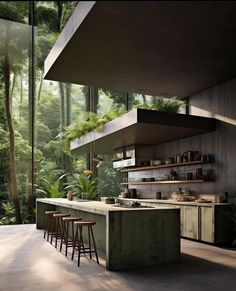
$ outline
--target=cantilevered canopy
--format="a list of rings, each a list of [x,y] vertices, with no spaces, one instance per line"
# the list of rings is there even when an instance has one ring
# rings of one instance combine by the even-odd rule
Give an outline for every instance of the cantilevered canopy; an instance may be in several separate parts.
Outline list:
[[[80,3],[45,61],[45,79],[89,85],[155,95],[186,97],[236,76],[236,2],[232,1],[103,1],[85,2]]]

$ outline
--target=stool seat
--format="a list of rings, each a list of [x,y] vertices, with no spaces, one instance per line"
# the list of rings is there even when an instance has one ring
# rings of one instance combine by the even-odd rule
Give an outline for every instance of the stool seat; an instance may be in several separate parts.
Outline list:
[[[70,214],[56,213],[58,214],[53,214],[53,217],[57,218],[58,217],[59,218],[66,217],[70,216]]]
[[[59,214],[61,212],[57,211],[45,211],[46,216],[47,215],[54,214]]]
[[[76,221],[73,223],[79,226],[81,225],[82,226],[89,226],[90,225],[91,226],[96,224],[96,222],[86,221]]]
[[[62,220],[65,221],[76,221],[81,220],[81,218],[75,217],[63,217]]]

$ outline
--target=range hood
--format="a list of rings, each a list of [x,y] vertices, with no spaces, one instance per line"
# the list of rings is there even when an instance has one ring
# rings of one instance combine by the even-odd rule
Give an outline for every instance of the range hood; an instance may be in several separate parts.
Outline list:
[[[70,147],[71,151],[76,151],[80,153],[89,153],[91,148],[95,149],[95,153],[100,154],[114,154],[115,151],[133,145],[145,146],[146,147],[184,138],[206,133],[215,129],[216,123],[215,119],[211,118],[190,115],[178,114],[173,114],[171,115],[153,110],[139,109],[136,108],[121,116],[105,124],[102,130],[90,132],[82,137],[71,142]]]

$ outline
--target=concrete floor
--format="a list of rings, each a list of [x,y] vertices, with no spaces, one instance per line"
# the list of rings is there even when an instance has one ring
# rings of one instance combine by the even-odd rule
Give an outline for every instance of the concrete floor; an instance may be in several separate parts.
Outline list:
[[[160,291],[169,290],[185,290],[192,291],[197,290],[218,291],[236,290],[236,250],[232,249],[225,249],[185,240],[182,240],[182,251],[181,262],[177,263],[142,269],[130,270],[119,272],[111,272],[91,261],[85,258],[81,258],[81,267],[77,268],[76,261],[72,262],[69,255],[68,259],[42,238],[42,231],[36,230],[34,225],[22,225],[18,226],[0,226],[0,291],[22,291],[26,290],[31,291],[39,290],[42,291],[51,290],[64,291],[82,290],[86,291],[93,290],[117,290],[121,291],[130,290],[155,290]]]

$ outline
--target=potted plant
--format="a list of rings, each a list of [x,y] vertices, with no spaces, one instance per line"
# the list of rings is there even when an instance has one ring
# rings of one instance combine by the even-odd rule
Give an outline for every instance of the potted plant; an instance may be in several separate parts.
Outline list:
[[[71,189],[75,192],[78,193],[78,198],[84,200],[97,200],[98,196],[98,192],[96,184],[94,180],[92,180],[91,173],[92,175],[92,171],[88,170],[85,170],[83,174],[74,174],[72,180],[66,188],[67,189]]]

